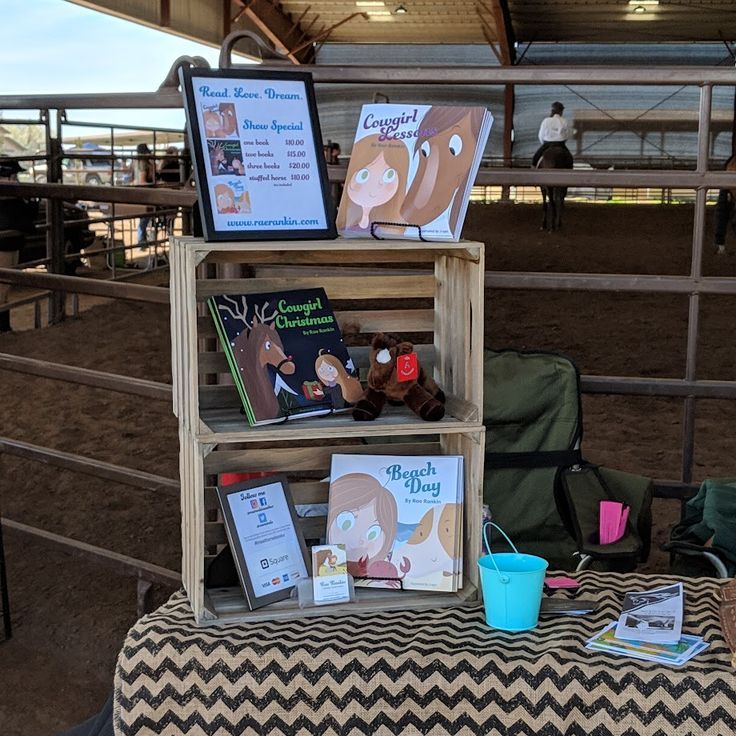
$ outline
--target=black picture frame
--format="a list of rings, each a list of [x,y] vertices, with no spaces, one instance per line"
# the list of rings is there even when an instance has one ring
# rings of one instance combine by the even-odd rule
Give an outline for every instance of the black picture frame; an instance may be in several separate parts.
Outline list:
[[[335,207],[331,197],[312,77],[308,72],[264,71],[245,69],[204,69],[182,67],[179,71],[194,171],[205,241],[243,240],[315,240],[336,238]],[[294,103],[309,113],[299,121],[306,129],[290,134],[302,144],[292,154],[305,158],[278,162],[289,153],[272,144],[272,148],[257,144],[278,139],[270,129],[253,134],[248,149],[241,129],[244,124],[238,114],[253,106],[272,104],[284,113],[291,102],[265,100],[255,91],[248,92],[248,83],[281,82],[302,84],[304,97]],[[220,100],[221,95],[212,94],[212,106],[220,105],[219,116],[229,112],[231,124],[223,123],[220,139],[207,136],[213,130],[203,123],[205,114],[201,90],[208,85],[197,85],[199,80],[228,80],[226,103]],[[278,211],[266,212],[260,221],[251,211],[250,187],[262,193],[257,199],[272,208],[278,200]],[[239,228],[235,225],[224,226],[223,219],[237,207],[251,217],[240,214],[230,222],[252,220],[261,224]],[[214,186],[227,187],[227,183],[213,179],[229,175],[244,181],[234,183],[239,192],[237,198],[233,189],[225,189],[213,196]],[[276,217],[295,221],[294,227],[275,226]],[[316,227],[298,226],[308,219],[316,220]],[[305,202],[316,209],[304,215]],[[260,161],[258,157],[274,155],[273,160]],[[290,167],[307,164],[306,170]],[[244,156],[255,156],[247,164]],[[313,192],[311,197],[304,197],[306,191]],[[225,133],[233,123],[235,130]]]
[[[266,553],[262,550],[244,550],[239,531],[229,500],[229,496],[243,494],[247,496],[261,488],[274,485],[280,485],[288,511],[288,518],[291,523],[292,542],[296,542],[306,570],[306,577],[311,577],[311,557],[308,553],[304,538],[300,528],[295,508],[285,474],[276,474],[265,477],[241,482],[226,486],[217,486],[217,494],[224,517],[227,536],[232,554],[249,610],[253,610],[290,597],[292,590],[302,578],[295,579],[293,585],[286,586],[274,592],[263,595],[256,594],[253,578],[249,570],[246,556],[255,553],[253,558]],[[261,567],[264,560],[260,560]]]

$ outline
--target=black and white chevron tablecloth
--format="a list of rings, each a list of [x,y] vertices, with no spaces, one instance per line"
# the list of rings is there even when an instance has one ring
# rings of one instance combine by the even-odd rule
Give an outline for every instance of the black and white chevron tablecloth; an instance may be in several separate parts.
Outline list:
[[[230,736],[249,734],[321,735],[326,734],[509,734],[569,734],[591,736],[684,736],[688,735],[729,736],[736,734],[736,678],[718,621],[718,582],[711,579],[685,579],[686,601],[685,633],[703,636],[711,646],[680,669],[585,650],[584,641],[618,616],[625,591],[651,588],[673,582],[672,577],[580,572],[581,597],[597,599],[602,605],[593,616],[543,619],[536,630],[518,635],[487,628],[480,607],[431,611],[395,612],[209,628],[196,627],[183,592],[177,593],[162,608],[138,621],[129,633],[119,657],[115,681],[115,727],[117,736],[140,734]]]

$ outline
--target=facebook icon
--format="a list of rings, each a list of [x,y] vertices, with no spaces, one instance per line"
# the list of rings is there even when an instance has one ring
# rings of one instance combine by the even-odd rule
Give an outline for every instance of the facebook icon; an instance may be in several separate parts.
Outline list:
[[[262,498],[259,498],[260,505],[263,507],[267,506],[267,499],[264,497],[260,497]]]

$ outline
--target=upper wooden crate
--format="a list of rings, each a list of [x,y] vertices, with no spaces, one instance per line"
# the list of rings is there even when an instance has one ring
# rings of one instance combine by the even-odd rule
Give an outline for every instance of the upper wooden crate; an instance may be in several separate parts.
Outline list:
[[[202,442],[214,444],[309,438],[360,437],[390,433],[407,435],[464,432],[478,428],[482,420],[482,378],[484,245],[472,242],[434,244],[410,241],[351,240],[209,243],[197,238],[173,238],[171,249],[172,355],[174,410],[182,427]],[[406,408],[388,408],[375,423],[355,422],[349,413],[255,427],[249,427],[205,302],[210,295],[241,294],[316,287],[325,288],[356,365],[364,372],[367,367],[369,338],[377,331],[388,331],[412,338],[422,363],[433,375],[448,396],[446,417],[440,422],[424,422]]]

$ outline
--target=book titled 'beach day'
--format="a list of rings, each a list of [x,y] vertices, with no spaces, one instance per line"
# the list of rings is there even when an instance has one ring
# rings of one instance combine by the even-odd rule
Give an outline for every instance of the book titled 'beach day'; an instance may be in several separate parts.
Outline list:
[[[493,119],[491,113],[483,107],[460,107],[396,104],[370,104],[362,107],[337,219],[337,230],[345,237],[375,236],[385,238],[439,240],[459,240],[472,187],[490,131]]]
[[[452,592],[461,588],[462,552],[463,456],[401,456],[336,454],[332,456],[327,525],[327,539],[330,544],[345,545],[348,570],[354,577],[356,586]]]
[[[207,301],[248,420],[251,426],[345,410],[357,401],[363,392],[354,365],[343,342],[339,327],[323,289],[303,289],[259,294],[211,296]]]

